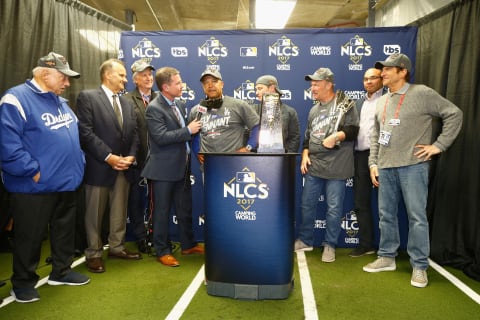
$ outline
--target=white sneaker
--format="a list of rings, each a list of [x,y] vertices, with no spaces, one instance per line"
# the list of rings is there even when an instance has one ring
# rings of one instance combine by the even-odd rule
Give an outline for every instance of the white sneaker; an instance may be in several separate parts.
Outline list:
[[[294,251],[312,251],[313,249],[313,247],[306,244],[301,240],[299,239],[297,239],[294,244]]]
[[[334,262],[335,260],[335,248],[332,247],[328,245],[325,245],[324,248],[322,255],[322,259],[320,259],[324,262]]]
[[[428,279],[426,270],[419,269],[417,268],[413,268],[413,270],[411,280],[411,285],[415,287],[422,288],[426,287],[428,283]]]
[[[396,267],[395,258],[383,257],[378,257],[374,262],[370,263],[363,267],[363,270],[367,272],[377,272],[388,271],[392,271],[396,270]]]

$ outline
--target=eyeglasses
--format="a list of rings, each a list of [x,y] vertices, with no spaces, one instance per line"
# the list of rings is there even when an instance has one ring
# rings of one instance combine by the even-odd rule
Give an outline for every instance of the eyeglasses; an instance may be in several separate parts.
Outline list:
[[[370,77],[364,77],[363,80],[365,82],[370,81],[368,80],[373,81],[375,80],[383,77],[378,76],[372,76]]]

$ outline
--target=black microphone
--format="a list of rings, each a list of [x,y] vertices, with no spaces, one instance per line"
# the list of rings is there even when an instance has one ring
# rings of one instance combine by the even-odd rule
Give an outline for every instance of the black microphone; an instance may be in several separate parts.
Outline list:
[[[197,112],[195,120],[198,121],[201,119],[202,114],[205,114],[207,111],[208,110],[207,107],[199,105],[198,104]]]

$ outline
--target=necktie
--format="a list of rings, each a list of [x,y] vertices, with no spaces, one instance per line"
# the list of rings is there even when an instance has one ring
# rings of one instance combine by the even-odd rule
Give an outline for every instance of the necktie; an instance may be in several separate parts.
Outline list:
[[[121,128],[123,125],[123,121],[119,106],[117,102],[117,95],[113,95],[113,108]]]
[[[185,122],[181,120],[180,114],[177,108],[175,103],[174,102],[171,106],[172,109],[175,115],[178,122],[182,128],[185,127]],[[188,155],[190,152],[190,147],[188,142],[185,142],[187,153],[187,162],[188,160]]]
[[[176,106],[174,102],[171,106],[177,120],[180,125],[182,125],[181,119],[180,116],[179,111],[178,111]]]

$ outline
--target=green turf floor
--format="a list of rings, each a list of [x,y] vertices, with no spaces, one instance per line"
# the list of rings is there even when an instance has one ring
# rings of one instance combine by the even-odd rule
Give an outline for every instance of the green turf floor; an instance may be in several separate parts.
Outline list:
[[[429,269],[429,286],[421,289],[410,286],[411,271],[407,257],[403,252],[397,259],[397,271],[372,274],[362,271],[362,266],[372,261],[374,256],[352,258],[348,256],[349,249],[337,249],[337,260],[333,263],[322,263],[320,248],[306,254],[319,319],[429,319],[479,319],[480,306],[433,269]],[[13,319],[78,319],[85,320],[108,319],[165,319],[199,271],[204,261],[203,255],[182,256],[175,253],[181,264],[178,268],[164,267],[152,257],[144,255],[144,259],[139,261],[106,260],[106,272],[102,274],[90,274],[83,263],[74,269],[89,275],[92,279],[88,285],[76,287],[43,285],[38,290],[41,298],[39,302],[24,304],[13,302],[0,309],[0,320]],[[201,285],[180,319],[305,319],[302,293],[297,261],[295,257],[294,289],[286,300],[270,300],[248,301],[208,295],[205,285]],[[0,289],[0,298],[8,297],[11,285],[8,279],[11,273],[11,253],[0,253],[0,279],[7,279],[7,285]],[[446,268],[476,292],[480,294],[480,283],[465,276],[460,270]],[[43,264],[37,272],[42,277],[48,276],[51,266]],[[42,254],[42,262],[48,254],[48,248]]]

